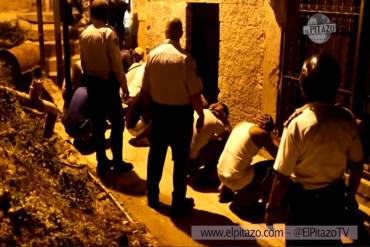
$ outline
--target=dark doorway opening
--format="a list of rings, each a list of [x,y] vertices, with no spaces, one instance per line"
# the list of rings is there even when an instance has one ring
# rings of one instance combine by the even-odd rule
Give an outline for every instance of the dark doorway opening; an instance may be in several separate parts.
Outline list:
[[[217,101],[219,91],[218,86],[218,71],[220,30],[219,17],[219,4],[195,3],[191,3],[187,5],[186,16],[187,29],[186,32],[186,48],[192,55],[196,61],[198,70],[204,86],[203,94],[209,103],[212,103]]]

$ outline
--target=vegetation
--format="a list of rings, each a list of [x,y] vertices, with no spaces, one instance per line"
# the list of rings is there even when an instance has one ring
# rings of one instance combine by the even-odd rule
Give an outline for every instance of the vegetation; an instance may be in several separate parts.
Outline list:
[[[57,136],[47,139],[42,138],[43,115],[31,111],[25,112],[13,96],[0,89],[0,246],[57,246],[61,245],[74,246],[154,246],[156,242],[151,239],[142,225],[130,223],[100,188],[89,177],[87,167],[75,164],[66,164],[67,157],[78,154],[70,145]]]

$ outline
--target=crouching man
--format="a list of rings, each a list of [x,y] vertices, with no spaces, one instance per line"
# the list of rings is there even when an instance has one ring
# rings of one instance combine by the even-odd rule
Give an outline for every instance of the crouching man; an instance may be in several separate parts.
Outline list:
[[[252,166],[252,159],[262,147],[274,158],[276,155],[278,146],[274,141],[272,137],[272,132],[274,128],[274,121],[270,115],[265,114],[258,117],[256,123],[247,122],[243,122],[237,125],[232,131],[227,141],[224,149],[220,157],[217,167],[218,171],[218,175],[222,184],[220,187],[220,193],[219,198],[220,202],[228,202],[234,200],[241,208],[252,207],[257,203],[259,199],[266,201],[270,191],[272,181],[270,173],[273,161],[266,161],[257,163]]]
[[[217,163],[230,132],[231,128],[228,120],[229,112],[228,107],[222,103],[218,102],[212,104],[206,109],[203,110],[204,114],[204,124],[203,129],[197,130],[195,122],[193,128],[193,133],[190,150],[188,170],[188,174],[195,178],[196,185],[202,185],[206,186],[219,185],[219,180],[217,174]],[[194,119],[198,118],[197,113],[194,113]]]

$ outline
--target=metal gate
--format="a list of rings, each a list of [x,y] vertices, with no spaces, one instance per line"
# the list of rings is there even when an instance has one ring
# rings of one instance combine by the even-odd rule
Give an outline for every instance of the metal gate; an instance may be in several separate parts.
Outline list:
[[[303,61],[310,56],[316,53],[325,52],[334,56],[340,64],[341,68],[341,84],[337,101],[352,109],[356,99],[356,77],[359,58],[360,38],[362,23],[362,18],[364,11],[364,0],[300,0],[298,1],[289,1],[287,8],[287,16],[285,29],[283,33],[283,45],[281,82],[279,86],[277,117],[277,122],[281,130],[282,124],[296,108],[303,104],[300,92],[298,79]],[[303,35],[303,27],[306,26],[309,20],[313,15],[319,13],[325,15],[336,25],[336,30],[325,43],[319,44],[312,42],[307,35]]]

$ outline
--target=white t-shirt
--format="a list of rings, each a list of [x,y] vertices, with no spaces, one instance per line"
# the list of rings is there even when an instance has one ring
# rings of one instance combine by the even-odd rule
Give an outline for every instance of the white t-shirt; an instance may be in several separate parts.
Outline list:
[[[134,63],[134,64],[130,66],[126,75],[128,88],[130,97],[135,97],[140,91],[142,86],[144,73],[145,65],[145,63]]]
[[[258,152],[260,148],[254,143],[250,137],[249,130],[256,124],[247,122],[243,122],[234,127],[227,141],[224,149],[220,157],[217,167],[219,177],[222,183],[232,190],[239,190],[243,188],[250,183],[251,183],[254,175],[254,170],[251,164],[253,158]]]
[[[203,110],[204,114],[204,126],[200,129],[199,133],[196,127],[196,121],[198,117],[198,115],[195,111],[194,116],[193,134],[190,151],[190,158],[193,159],[197,158],[201,149],[208,144],[211,139],[217,137],[215,136],[220,135],[226,131],[225,126],[222,121],[217,118],[209,109],[205,109]]]

